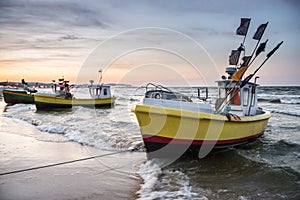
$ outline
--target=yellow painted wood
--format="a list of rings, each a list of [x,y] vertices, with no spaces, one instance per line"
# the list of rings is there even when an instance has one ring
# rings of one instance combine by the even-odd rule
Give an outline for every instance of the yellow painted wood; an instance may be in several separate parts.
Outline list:
[[[81,105],[94,105],[109,104],[113,104],[115,100],[115,97],[108,98],[94,99],[77,99],[71,98],[73,99],[68,99],[60,97],[55,96],[51,96],[40,94],[35,94],[34,97],[34,101],[48,104],[52,104],[69,105],[74,105],[72,106]]]
[[[143,105],[139,104],[132,108],[132,110],[136,115],[143,135],[152,135],[175,139],[194,140],[216,140],[220,141],[225,140],[231,140],[253,136],[263,132],[266,128],[268,120],[272,115],[268,112],[260,115],[243,117],[239,120],[232,121],[228,121],[227,117],[219,114],[210,114],[198,112],[194,112],[174,109],[151,106]]]

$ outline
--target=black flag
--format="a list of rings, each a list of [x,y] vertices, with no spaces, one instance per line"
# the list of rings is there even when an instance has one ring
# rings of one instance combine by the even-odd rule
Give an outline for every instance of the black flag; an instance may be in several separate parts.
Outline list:
[[[241,51],[237,50],[233,50],[232,49],[231,54],[229,57],[229,64],[232,65],[237,65],[238,63]]]
[[[256,56],[258,56],[260,53],[265,51],[266,43],[268,42],[268,38],[264,43],[261,43],[256,52]]]
[[[239,27],[237,28],[236,33],[237,35],[241,35],[245,36],[246,35],[250,24],[250,20],[252,19],[249,18],[241,18],[241,23]]]
[[[241,66],[243,67],[244,66],[249,66],[249,63],[252,57],[253,56],[245,56],[242,58],[243,62]]]
[[[241,44],[239,48],[237,50],[233,50],[231,51],[231,55],[229,57],[229,64],[232,65],[237,65],[240,57],[241,52],[245,50],[243,44]]]
[[[272,51],[267,54],[267,58],[271,57],[274,53],[281,45],[283,42],[282,40]]]
[[[260,40],[268,24],[268,22],[264,24],[262,24],[258,27],[256,32],[255,33],[253,37],[253,39],[258,40]]]

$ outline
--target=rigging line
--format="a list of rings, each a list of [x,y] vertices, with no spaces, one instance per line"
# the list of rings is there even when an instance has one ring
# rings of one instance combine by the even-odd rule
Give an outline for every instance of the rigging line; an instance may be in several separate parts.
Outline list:
[[[229,104],[229,103],[238,92],[237,90],[234,94],[233,94],[229,100],[227,100],[228,96],[232,94],[230,93],[232,93],[237,89],[239,88],[241,82],[242,84],[242,82],[240,79],[232,88],[228,88],[230,89],[226,95],[226,96],[222,102],[221,106],[216,110],[216,113],[220,113],[223,109],[223,108]],[[231,84],[230,82],[229,87]]]
[[[233,89],[229,91],[228,95],[224,98],[224,100],[222,104],[216,113],[220,113],[225,107],[225,106],[229,105],[232,100],[233,99],[235,95],[237,95],[239,91],[235,89],[239,89],[237,88],[233,88]],[[227,99],[227,97],[232,93],[233,93],[229,100],[227,100],[226,99]],[[225,103],[225,100],[227,101]],[[237,91],[234,91],[235,90]]]
[[[123,151],[119,151],[111,153],[104,154],[95,156],[88,157],[79,159],[73,160],[62,162],[46,165],[35,167],[28,168],[24,169],[18,170],[2,173],[0,175],[1,176],[12,174],[23,172],[37,170],[39,169],[52,167],[62,165],[78,162],[88,160],[97,158],[102,157],[104,157],[121,153],[127,152],[129,151],[125,150]]]

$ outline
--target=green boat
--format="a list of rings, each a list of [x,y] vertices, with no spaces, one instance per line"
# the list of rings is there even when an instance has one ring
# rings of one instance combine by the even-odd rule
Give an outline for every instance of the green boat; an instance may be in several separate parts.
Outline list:
[[[3,95],[5,103],[9,104],[7,105],[12,105],[20,103],[27,104],[32,104],[34,103],[34,99],[33,94],[24,90],[16,89],[4,89],[3,91]]]
[[[23,87],[23,89],[4,89],[3,92],[4,101],[9,105],[12,105],[20,103],[27,104],[32,104],[34,103],[34,99],[33,94],[37,92],[37,90],[28,87],[27,81],[26,83],[24,79],[21,80]]]

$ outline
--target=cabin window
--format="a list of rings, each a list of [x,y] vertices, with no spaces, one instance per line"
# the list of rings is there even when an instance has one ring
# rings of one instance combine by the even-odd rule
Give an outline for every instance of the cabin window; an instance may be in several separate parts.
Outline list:
[[[248,105],[249,93],[249,89],[247,88],[245,88],[243,92],[243,105],[246,106]]]
[[[108,95],[107,94],[107,89],[104,89],[103,92],[104,96]]]
[[[252,98],[252,99],[251,102],[252,100],[251,106],[255,106],[255,99],[257,98],[255,93],[250,92],[252,93],[251,94],[250,98]]]
[[[226,92],[225,88],[220,88],[219,91],[219,98],[225,98],[226,96]]]
[[[253,98],[251,106],[254,106],[255,104],[255,102]],[[254,97],[255,96],[251,97],[254,98]]]

